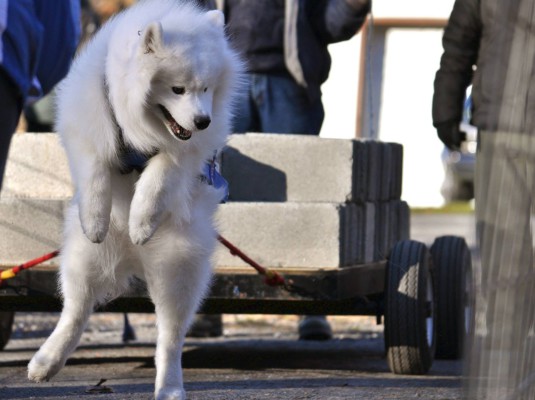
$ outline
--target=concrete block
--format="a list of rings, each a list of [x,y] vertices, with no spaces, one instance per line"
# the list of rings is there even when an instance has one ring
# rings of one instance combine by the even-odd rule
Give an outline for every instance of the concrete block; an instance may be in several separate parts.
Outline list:
[[[380,169],[380,182],[379,195],[378,199],[381,201],[390,200],[392,192],[392,180],[394,176],[392,171],[393,161],[393,154],[392,145],[389,143],[381,143],[380,147],[381,153],[380,158],[381,162]]]
[[[359,235],[357,223],[357,208],[356,204],[352,203],[347,203],[344,208],[345,216],[343,219],[344,224],[343,226],[344,240],[342,244],[342,248],[344,255],[344,259],[347,260],[347,264],[352,265],[356,263],[356,259],[358,251],[357,246],[357,240]]]
[[[355,165],[353,167],[356,180],[354,183],[359,189],[355,192],[354,201],[358,201],[365,202],[369,201],[373,202],[400,199],[401,193],[402,165],[403,149],[402,145],[396,143],[368,140],[366,141],[356,142],[355,145],[359,144],[362,149],[357,154],[362,158],[362,162],[354,160]]]
[[[391,155],[391,165],[390,170],[391,174],[390,183],[390,195],[387,199],[393,200],[401,198],[402,188],[403,164],[403,145],[396,143],[391,143],[390,145],[392,154]]]
[[[346,261],[345,265],[358,265],[374,261],[375,231],[375,204],[369,202],[360,204],[352,203],[346,203],[344,210],[347,214],[344,220],[346,222],[344,242],[345,256]]]
[[[398,200],[390,200],[392,201],[380,202],[375,203],[376,210],[375,221],[375,236],[374,259],[384,259],[389,256],[391,249],[397,242],[410,238],[410,210],[406,202]]]
[[[407,203],[397,200],[401,194],[402,146],[398,144],[356,140],[328,139],[296,135],[249,134],[232,136],[229,147],[223,154],[223,174],[230,180],[232,197],[242,201],[254,199],[265,202],[236,202],[223,205],[218,214],[222,234],[262,264],[272,267],[290,267],[327,268],[361,264],[384,259],[394,242],[410,236],[410,211]],[[56,134],[26,134],[15,134],[10,149],[3,190],[0,196],[0,265],[15,265],[56,249],[61,241],[63,208],[73,193],[66,156]],[[226,249],[218,249],[219,265],[232,267],[245,265],[241,261],[230,255]]]
[[[291,267],[328,268],[345,266],[350,264],[347,246],[351,245],[349,238],[355,237],[355,226],[351,225],[351,209],[354,205],[327,203],[264,203],[225,203],[219,208],[217,219],[221,234],[257,262],[268,267]],[[232,255],[221,245],[216,254],[217,265],[224,267],[241,267],[247,265]]]
[[[324,139],[314,136],[270,134],[232,135],[228,148],[222,153],[222,173],[230,183],[230,200],[235,201],[299,202],[303,201],[340,203],[351,200],[353,146],[351,140],[331,139]]]
[[[386,259],[389,255],[388,251],[391,238],[390,233],[392,226],[392,215],[389,209],[393,206],[393,202],[376,202],[375,235],[375,251],[374,258],[377,260],[382,259]]]
[[[364,201],[372,201],[372,202],[381,200],[381,187],[383,186],[382,177],[382,170],[383,162],[382,158],[383,154],[382,147],[382,143],[375,141],[366,141],[365,144],[368,154],[368,161],[365,172],[366,178],[366,190],[365,197],[357,200]]]
[[[353,170],[352,183],[353,201],[365,202],[370,198],[369,177],[369,171],[370,155],[368,141],[354,141],[353,144],[354,153],[353,160]]]
[[[60,246],[62,235],[64,210],[69,201],[65,200],[50,200],[11,198],[7,197],[0,199],[0,253],[0,267],[15,266],[42,255],[57,250]],[[57,259],[53,259],[43,265],[51,264],[57,265]]]
[[[376,237],[375,233],[376,229],[375,221],[376,217],[376,203],[367,202],[356,205],[356,225],[358,231],[356,245],[356,253],[355,264],[362,264],[371,262],[377,260],[375,252],[376,242]]]
[[[73,192],[67,158],[58,138],[57,134],[39,133],[21,133],[13,136],[8,156],[1,195],[2,198],[10,197],[29,198],[45,198],[66,199],[71,197]]]
[[[410,208],[407,202],[403,201],[399,201],[397,204],[397,217],[398,221],[397,228],[397,233],[398,235],[397,240],[406,240],[411,238],[411,232],[410,219],[411,221],[410,212]]]
[[[227,148],[223,151],[221,168],[223,176],[230,182],[230,201],[271,202],[328,202],[337,203],[387,200],[392,197],[391,191],[393,186],[391,169],[394,163],[392,144],[373,141],[338,139],[328,139],[311,136],[279,134],[259,134],[249,133],[232,135]]]
[[[230,181],[231,201],[275,201],[350,202],[381,201],[399,198],[401,193],[402,146],[398,144],[359,140],[327,139],[298,135],[260,134],[232,135],[229,146],[222,154],[222,173]],[[25,133],[14,135],[8,158],[1,197],[38,198],[71,198],[73,191],[66,155],[57,135],[53,133]]]

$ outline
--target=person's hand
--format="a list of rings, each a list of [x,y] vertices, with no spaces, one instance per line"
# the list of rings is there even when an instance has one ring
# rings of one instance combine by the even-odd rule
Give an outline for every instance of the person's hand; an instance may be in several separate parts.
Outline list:
[[[458,122],[454,121],[452,122],[448,122],[441,124],[436,127],[438,136],[447,148],[451,150],[460,150],[461,143],[466,140],[466,133],[460,130]]]

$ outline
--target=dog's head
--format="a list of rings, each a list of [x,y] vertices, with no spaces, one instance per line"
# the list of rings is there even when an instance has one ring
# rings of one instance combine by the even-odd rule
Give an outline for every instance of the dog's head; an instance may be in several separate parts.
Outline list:
[[[226,47],[225,39],[223,14],[218,11],[210,11],[203,14],[200,21],[187,31],[183,29],[164,29],[159,21],[147,26],[140,34],[140,42],[137,56],[150,67],[144,70],[150,75],[150,88],[147,97],[147,111],[175,138],[182,141],[188,140],[195,134],[208,128],[212,123],[214,108],[214,99],[224,80],[226,57],[223,52]]]

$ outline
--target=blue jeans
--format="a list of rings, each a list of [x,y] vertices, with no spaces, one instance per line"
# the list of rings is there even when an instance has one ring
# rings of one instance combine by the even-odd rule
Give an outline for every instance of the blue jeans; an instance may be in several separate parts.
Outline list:
[[[320,98],[311,103],[305,90],[296,83],[291,78],[264,74],[250,74],[246,75],[247,85],[242,97],[238,97],[233,124],[233,132],[238,133],[251,132],[284,133],[318,135],[324,118],[324,109]]]

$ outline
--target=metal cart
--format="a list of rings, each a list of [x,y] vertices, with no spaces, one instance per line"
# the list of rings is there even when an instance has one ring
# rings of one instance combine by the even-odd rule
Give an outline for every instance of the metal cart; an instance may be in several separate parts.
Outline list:
[[[436,238],[430,249],[424,244],[413,240],[398,241],[393,247],[387,259],[378,262],[335,269],[282,269],[278,271],[290,284],[291,290],[268,286],[253,269],[217,269],[211,291],[200,311],[206,313],[333,315],[359,315],[376,316],[377,322],[385,325],[384,339],[388,364],[392,372],[399,374],[426,374],[435,358],[456,359],[462,355],[464,337],[473,327],[472,272],[470,251],[464,239],[456,236],[443,236]],[[6,345],[11,335],[14,312],[61,311],[61,302],[57,295],[56,266],[45,266],[26,271],[0,285],[0,349]],[[144,286],[140,283],[127,294],[113,301],[97,311],[122,312],[153,312],[154,308],[147,296]]]

